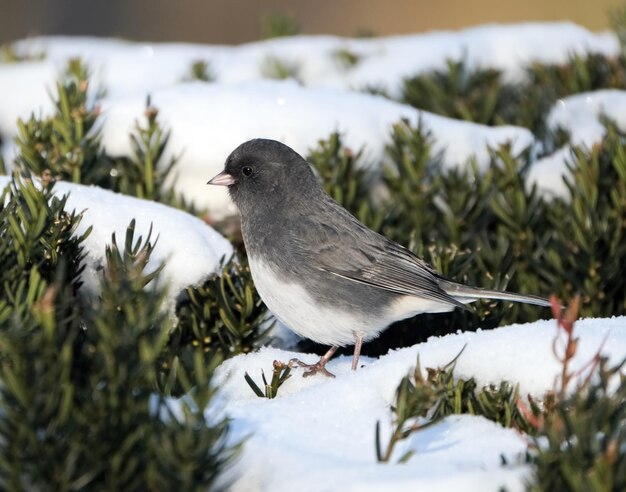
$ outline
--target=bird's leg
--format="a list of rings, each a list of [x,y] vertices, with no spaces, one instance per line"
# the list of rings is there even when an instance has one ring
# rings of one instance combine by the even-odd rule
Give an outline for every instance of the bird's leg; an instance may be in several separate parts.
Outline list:
[[[361,350],[362,344],[362,336],[360,336],[355,333],[355,344],[353,356],[352,366],[352,370],[356,371],[358,366],[358,362]]]
[[[291,359],[289,362],[289,366],[293,368],[295,364],[308,370],[303,373],[303,377],[307,377],[315,375],[319,372],[328,377],[335,377],[335,375],[329,372],[325,367],[326,363],[330,360],[336,351],[338,347],[333,345],[320,359],[317,363],[313,364],[307,364],[296,358]]]

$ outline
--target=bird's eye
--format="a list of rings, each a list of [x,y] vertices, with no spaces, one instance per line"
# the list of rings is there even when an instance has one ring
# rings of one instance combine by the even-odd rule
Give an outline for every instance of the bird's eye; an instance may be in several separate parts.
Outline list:
[[[245,176],[249,176],[251,175],[253,171],[251,167],[249,166],[245,166],[242,168],[242,172]]]

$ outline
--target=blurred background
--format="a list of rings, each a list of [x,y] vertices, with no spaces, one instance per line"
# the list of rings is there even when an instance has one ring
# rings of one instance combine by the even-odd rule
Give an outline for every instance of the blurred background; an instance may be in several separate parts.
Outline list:
[[[621,4],[621,0],[527,0],[523,1],[483,0],[444,0],[435,2],[423,0],[341,0],[318,2],[307,0],[210,0],[119,0],[97,1],[73,0],[0,0],[0,43],[28,36],[55,34],[113,36],[134,40],[155,41],[176,41],[235,44],[256,40],[264,36],[268,18],[280,12],[294,21],[290,27],[303,34],[334,34],[344,36],[382,35],[416,32],[435,29],[456,29],[481,23],[496,22],[548,21],[569,20],[593,30],[607,29],[609,20],[608,10]]]

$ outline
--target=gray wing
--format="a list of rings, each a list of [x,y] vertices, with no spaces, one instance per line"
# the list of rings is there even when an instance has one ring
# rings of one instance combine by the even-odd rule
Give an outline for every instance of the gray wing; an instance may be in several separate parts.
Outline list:
[[[302,250],[313,255],[314,264],[322,270],[349,280],[400,294],[419,297],[452,305],[464,309],[468,309],[465,305],[449,295],[439,285],[440,277],[434,269],[407,249],[368,229],[344,209],[329,199],[323,213],[315,215],[318,220],[308,217],[299,225],[308,229],[306,234],[294,234],[293,241],[301,241],[306,238],[307,244],[301,244]]]

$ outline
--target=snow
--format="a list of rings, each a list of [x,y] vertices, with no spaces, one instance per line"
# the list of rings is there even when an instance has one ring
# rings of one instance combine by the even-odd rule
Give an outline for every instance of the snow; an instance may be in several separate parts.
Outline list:
[[[539,190],[548,195],[565,197],[568,191],[561,177],[569,175],[566,163],[570,161],[573,147],[582,147],[588,149],[601,142],[606,134],[606,130],[602,122],[602,118],[607,118],[615,123],[620,130],[626,131],[626,91],[607,89],[573,95],[559,100],[551,110],[547,118],[548,127],[551,131],[564,130],[569,133],[569,143],[552,154],[536,161],[530,170],[528,182],[537,184]]]
[[[53,64],[38,62],[25,62],[17,64],[0,64],[0,87],[3,95],[11,94],[11,98],[5,96],[0,99],[0,134],[4,138],[13,136],[17,131],[16,123],[18,118],[27,119],[31,113],[40,114],[49,114],[54,107],[49,93],[58,78],[58,73]]]
[[[17,119],[52,111],[50,94],[69,57],[82,56],[93,70],[92,86],[106,87],[99,124],[106,151],[117,156],[131,153],[128,134],[137,119],[141,122],[148,93],[165,127],[172,131],[165,159],[180,155],[175,188],[217,218],[235,213],[223,189],[206,186],[206,181],[221,170],[226,156],[240,143],[254,137],[276,138],[305,154],[333,131],[341,132],[346,145],[356,151],[364,147],[363,164],[378,173],[393,124],[404,118],[431,131],[445,167],[462,166],[473,156],[481,167],[488,162],[488,149],[511,141],[514,153],[537,144],[531,132],[518,127],[488,127],[437,116],[372,95],[354,92],[367,86],[383,88],[398,96],[402,78],[444,67],[447,59],[464,60],[470,68],[499,68],[507,81],[520,81],[529,62],[564,63],[570,55],[594,52],[616,57],[621,49],[615,36],[608,33],[592,33],[569,22],[479,26],[462,30],[368,39],[341,38],[333,36],[300,36],[234,46],[197,45],[174,43],[135,43],[114,39],[42,37],[20,41],[15,45],[18,52],[47,52],[47,59],[0,66],[0,133],[5,141],[2,152],[8,162],[12,160]],[[274,359],[286,361],[295,356],[314,363],[316,356],[270,348],[224,361],[215,377],[221,389],[214,406],[231,418],[232,441],[247,439],[239,460],[226,476],[235,491],[304,490],[351,490],[446,491],[523,490],[531,468],[518,461],[528,445],[524,437],[477,416],[452,416],[410,437],[397,448],[392,461],[411,448],[417,453],[405,465],[376,463],[374,441],[375,423],[381,421],[384,442],[391,428],[389,407],[400,379],[414,366],[419,352],[422,368],[443,366],[465,348],[455,367],[457,377],[475,377],[480,385],[508,380],[520,384],[521,393],[541,397],[554,383],[560,369],[551,351],[556,324],[552,320],[471,333],[450,334],[373,359],[361,358],[362,367],[355,373],[350,370],[351,357],[338,357],[327,365],[337,378],[303,378],[297,368],[273,401],[256,397],[243,379],[246,371],[258,382],[262,368],[269,375]],[[156,244],[149,270],[167,260],[161,279],[169,285],[169,307],[185,287],[198,284],[218,269],[221,258],[231,256],[233,247],[205,223],[179,210],[91,187],[57,182],[55,193],[69,193],[68,208],[85,212],[78,234],[91,225],[94,229],[86,241],[85,289],[96,295],[106,248],[114,231],[120,243],[132,218],[137,219],[137,236],[146,236],[151,223]],[[626,91],[598,91],[565,98],[557,103],[548,116],[549,129],[565,128],[570,134],[570,144],[535,162],[527,179],[547,195],[566,196],[563,179],[572,145],[594,146],[605,134],[600,117],[605,114],[626,132]],[[604,343],[603,351],[616,364],[626,355],[626,317],[580,320],[575,327],[581,340],[574,367],[582,367]],[[264,66],[271,57],[296,67],[296,81],[265,81]],[[214,83],[183,83],[193,61],[206,60],[217,79]],[[335,54],[340,50],[348,50],[360,59],[354,67],[341,66]],[[501,466],[502,454],[511,465]],[[0,176],[0,188],[9,180]]]
[[[70,57],[82,57],[92,70],[92,87],[105,87],[107,96],[102,102],[103,112],[104,144],[111,153],[129,154],[128,131],[136,120],[141,118],[147,94],[160,109],[164,125],[173,130],[168,155],[181,155],[176,188],[199,207],[207,207],[216,220],[234,213],[224,190],[207,190],[203,183],[219,171],[228,153],[246,139],[260,136],[280,139],[303,154],[336,129],[344,133],[346,144],[355,150],[365,147],[366,163],[383,163],[384,146],[388,142],[391,125],[404,117],[415,123],[420,119],[433,133],[437,151],[443,152],[445,167],[464,165],[473,155],[483,167],[488,160],[487,146],[494,147],[511,140],[515,152],[533,144],[533,137],[527,130],[513,127],[490,128],[437,116],[373,96],[352,91],[369,86],[383,88],[398,96],[402,78],[444,67],[447,59],[464,60],[470,68],[494,68],[502,70],[506,80],[520,80],[530,62],[563,63],[572,55],[594,52],[612,56],[619,54],[618,39],[611,33],[593,33],[568,22],[478,26],[458,31],[437,31],[420,34],[361,39],[326,36],[295,36],[233,46],[174,43],[135,43],[122,40],[85,37],[38,37],[14,42],[17,53],[46,53],[45,60],[0,65],[0,93],[12,95],[0,99],[0,133],[7,142],[15,136],[17,118],[27,118],[31,113],[48,114],[52,107],[48,93],[53,92],[54,82]],[[547,193],[563,193],[561,153],[539,162],[531,177]],[[267,60],[272,58],[297,67],[296,77],[303,87],[294,82],[273,82],[264,80]],[[183,84],[193,61],[206,60],[218,83],[208,84]],[[338,61],[337,52],[345,49],[359,58],[355,66],[345,67]],[[6,162],[10,164],[16,148],[9,144],[2,149]]]
[[[205,186],[207,181],[222,170],[225,160],[232,150],[244,141],[257,137],[278,139],[304,155],[334,131],[342,132],[345,145],[355,150],[365,149],[363,162],[370,165],[384,162],[385,145],[389,141],[393,124],[404,118],[416,125],[420,119],[426,129],[431,131],[435,142],[434,153],[442,153],[443,165],[447,167],[462,165],[473,155],[483,167],[489,162],[488,148],[512,142],[514,152],[519,152],[533,144],[533,136],[528,130],[513,126],[491,127],[446,118],[417,110],[378,96],[327,89],[304,88],[291,81],[259,81],[231,85],[192,83],[154,91],[151,95],[152,103],[159,108],[160,116],[172,133],[165,158],[174,155],[181,155],[177,168],[176,189],[200,207],[207,207],[214,218],[232,215],[235,211],[225,189]],[[145,105],[145,96],[138,94],[107,99],[102,103],[103,125],[102,143],[110,155],[128,155],[132,150],[128,135]]]
[[[567,198],[569,192],[563,178],[568,173],[567,163],[571,155],[571,147],[567,145],[553,153],[534,162],[530,168],[526,179],[528,186],[536,185],[539,192],[543,195],[549,198],[556,197]]]
[[[533,136],[527,129],[511,126],[491,127],[447,118],[429,113],[373,95],[320,88],[304,88],[292,81],[258,81],[233,84],[188,83],[169,88],[155,90],[151,94],[151,103],[158,108],[161,120],[172,133],[164,156],[165,161],[174,156],[179,158],[176,170],[175,189],[199,207],[208,209],[213,218],[235,215],[235,211],[225,189],[205,186],[207,181],[222,170],[227,156],[241,143],[252,138],[262,137],[280,140],[304,155],[334,131],[342,132],[345,145],[355,150],[364,149],[363,164],[380,166],[385,160],[385,145],[389,142],[393,124],[405,118],[415,126],[421,121],[425,129],[431,132],[434,142],[433,153],[441,153],[443,166],[448,168],[463,165],[473,156],[482,168],[489,162],[489,149],[511,142],[513,152],[518,153],[533,144]],[[129,135],[137,121],[142,122],[146,101],[144,92],[131,95],[108,97],[101,102],[102,143],[108,154],[116,156],[129,155],[133,152]],[[11,162],[17,149],[9,146],[5,151],[5,162]]]
[[[209,61],[218,81],[230,83],[264,78],[263,65],[269,56],[298,66],[298,77],[306,86],[328,86],[352,89],[368,85],[384,87],[393,94],[398,94],[400,80],[404,77],[445,67],[446,59],[466,59],[472,67],[489,67],[502,70],[508,80],[517,80],[523,76],[523,66],[535,61],[545,63],[564,63],[570,55],[594,52],[609,55],[619,55],[619,43],[614,35],[607,33],[593,33],[580,26],[566,22],[550,23],[524,23],[508,25],[493,24],[473,27],[458,31],[437,31],[419,34],[355,39],[332,36],[300,36],[274,39],[234,46],[206,45],[182,43],[132,43],[114,39],[98,40],[94,38],[42,37],[23,40],[15,44],[16,50],[23,53],[45,52],[49,61],[60,63],[71,57],[82,57],[89,61],[112,93],[125,93],[132,89],[150,90],[175,84],[185,76],[192,62],[199,60]],[[359,57],[360,62],[352,68],[343,67],[333,55],[339,50],[347,50]]]
[[[152,271],[166,261],[161,280],[167,281],[168,293],[167,304],[170,309],[174,306],[176,298],[186,287],[199,284],[212,274],[217,272],[222,258],[228,259],[233,253],[233,246],[217,232],[201,220],[182,211],[154,202],[117,194],[97,187],[58,182],[53,187],[56,196],[70,194],[65,209],[84,213],[76,233],[79,237],[91,226],[93,230],[82,244],[86,252],[85,269],[82,275],[83,286],[89,294],[97,294],[102,276],[102,268],[105,262],[105,247],[111,244],[112,233],[115,233],[118,245],[123,248],[126,230],[132,219],[136,219],[135,242],[141,235],[145,240],[152,225],[151,242],[156,245],[147,267],[147,271]],[[0,176],[0,189],[4,189],[11,180],[5,176]]]
[[[397,448],[392,458],[393,463],[410,448],[417,452],[406,464],[377,464],[375,452],[375,423],[381,421],[383,444],[387,440],[391,427],[390,409],[398,383],[414,366],[419,353],[421,368],[444,366],[466,347],[456,363],[455,375],[465,378],[475,377],[480,386],[505,380],[519,383],[521,394],[541,398],[554,384],[561,369],[552,352],[552,342],[557,332],[554,319],[472,333],[459,333],[431,339],[424,343],[394,351],[378,359],[362,358],[360,370],[350,371],[351,356],[334,358],[327,366],[337,377],[333,379],[322,377],[302,378],[300,369],[294,369],[274,400],[258,398],[243,379],[246,371],[259,383],[261,370],[271,374],[273,360],[287,361],[294,356],[313,363],[317,356],[264,348],[258,352],[239,356],[224,362],[217,371],[216,383],[221,389],[219,406],[225,408],[232,421],[233,439],[247,438],[241,458],[227,477],[235,480],[232,491],[304,490],[364,490],[495,491],[504,486],[509,490],[522,490],[530,468],[519,464],[528,442],[516,432],[476,416],[452,416],[410,437]],[[585,319],[577,322],[575,329],[580,339],[578,352],[572,364],[572,370],[583,367],[602,346],[611,363],[620,363],[626,353],[626,316],[608,319]],[[500,455],[505,455],[511,466],[501,467]]]
[[[590,147],[601,140],[607,132],[599,119],[604,116],[615,122],[620,129],[626,129],[626,91],[606,89],[574,95],[559,100],[550,112],[547,119],[548,127],[552,130],[563,129],[569,133],[571,145]]]

